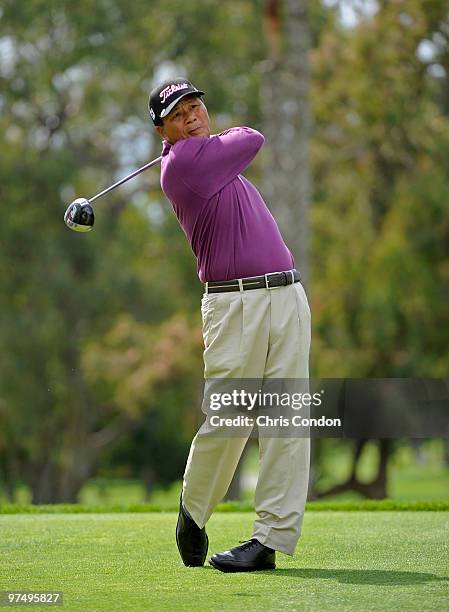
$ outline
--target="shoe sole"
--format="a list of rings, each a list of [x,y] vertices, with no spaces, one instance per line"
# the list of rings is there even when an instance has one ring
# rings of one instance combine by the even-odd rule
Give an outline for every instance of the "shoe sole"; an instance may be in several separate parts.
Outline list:
[[[276,564],[271,564],[261,567],[254,568],[252,567],[243,567],[245,566],[237,567],[232,567],[222,566],[214,561],[213,559],[209,559],[209,564],[216,569],[225,573],[230,573],[245,572],[256,571],[273,570],[276,568]]]

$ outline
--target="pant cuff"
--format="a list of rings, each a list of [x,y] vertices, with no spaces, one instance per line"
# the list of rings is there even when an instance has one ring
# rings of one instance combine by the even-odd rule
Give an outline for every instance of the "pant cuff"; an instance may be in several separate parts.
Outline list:
[[[263,545],[273,549],[289,556],[293,556],[296,548],[296,541],[293,547],[287,543],[279,541],[280,540],[276,538],[276,534],[270,533],[265,535],[260,533],[256,531],[251,537],[258,540]]]

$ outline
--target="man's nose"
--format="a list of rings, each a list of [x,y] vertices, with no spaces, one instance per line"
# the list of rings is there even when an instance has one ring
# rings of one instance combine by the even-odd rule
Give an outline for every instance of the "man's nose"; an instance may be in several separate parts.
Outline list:
[[[195,114],[193,110],[187,110],[186,113],[186,122],[189,123],[190,123],[196,118]]]

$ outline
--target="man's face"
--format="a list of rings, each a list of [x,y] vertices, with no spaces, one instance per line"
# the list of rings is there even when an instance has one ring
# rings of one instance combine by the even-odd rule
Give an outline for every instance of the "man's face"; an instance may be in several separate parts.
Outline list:
[[[210,137],[210,122],[206,107],[199,96],[192,95],[181,99],[167,116],[163,120],[163,126],[156,126],[156,130],[160,134],[162,138],[173,144],[180,140],[195,136]]]

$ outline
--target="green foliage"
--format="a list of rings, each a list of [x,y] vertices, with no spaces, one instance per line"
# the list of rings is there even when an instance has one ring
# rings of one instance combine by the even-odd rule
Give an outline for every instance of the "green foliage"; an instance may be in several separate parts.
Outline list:
[[[183,408],[198,403],[198,389],[191,381],[201,376],[201,343],[198,308],[201,292],[189,246],[158,186],[158,169],[141,178],[132,185],[122,188],[96,204],[96,231],[88,236],[72,234],[61,223],[65,207],[77,195],[89,196],[161,150],[146,112],[146,99],[155,73],[162,67],[195,73],[195,81],[206,84],[211,112],[233,109],[255,116],[257,107],[253,94],[257,79],[250,69],[260,51],[260,38],[247,39],[246,32],[258,14],[256,4],[241,1],[233,4],[162,2],[124,2],[120,0],[21,3],[5,0],[1,9],[2,39],[0,145],[2,160],[0,172],[2,221],[0,229],[1,339],[0,408],[3,424],[0,436],[0,457],[7,488],[13,492],[17,480],[25,480],[32,489],[34,501],[72,501],[104,451],[126,434],[139,448],[158,445],[173,440],[162,470],[160,463],[161,448],[145,458],[162,482],[180,472],[188,438],[196,427],[195,418]],[[144,413],[159,414],[151,426],[140,423]],[[177,379],[177,393],[169,391]],[[231,37],[222,37],[223,27]]]
[[[420,43],[444,31],[447,12],[442,2],[381,3],[376,15],[353,29],[328,31],[311,57],[314,72],[312,97],[316,121],[312,149],[315,190],[312,218],[313,264],[312,296],[315,331],[313,351],[314,370],[325,376],[446,376],[449,363],[447,332],[449,328],[448,290],[449,230],[447,210],[449,174],[448,153],[449,121],[434,97],[435,82],[418,53]]]

